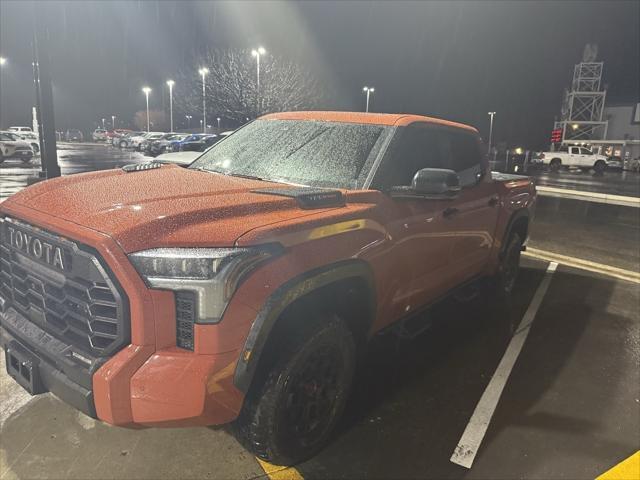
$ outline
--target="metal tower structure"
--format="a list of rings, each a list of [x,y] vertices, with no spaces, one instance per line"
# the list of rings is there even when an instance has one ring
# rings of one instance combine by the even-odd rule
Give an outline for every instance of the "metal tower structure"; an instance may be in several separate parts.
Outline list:
[[[606,96],[606,89],[601,88],[603,62],[596,62],[597,46],[587,45],[584,50],[583,61],[575,65],[571,89],[565,91],[560,120],[555,122],[553,130],[562,130],[562,143],[574,143],[583,142],[587,143],[591,140],[602,140],[606,139],[608,122],[603,119],[603,114]]]

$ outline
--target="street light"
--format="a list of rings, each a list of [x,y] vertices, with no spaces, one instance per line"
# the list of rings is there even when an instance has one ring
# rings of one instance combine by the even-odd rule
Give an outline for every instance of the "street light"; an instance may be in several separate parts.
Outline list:
[[[105,118],[102,118],[101,121],[102,121],[102,125],[103,129],[106,129],[105,124]]]
[[[173,132],[173,116],[172,95],[172,90],[175,83],[173,80],[169,80],[165,83],[169,86],[170,106],[170,131]]]
[[[185,115],[185,117],[187,120],[187,129],[190,129],[190,122],[193,117],[190,115]]]
[[[492,134],[493,126],[494,116],[497,112],[488,112],[488,115],[490,115],[490,128],[488,144],[488,150],[489,154],[491,152],[492,140]]]
[[[260,90],[260,56],[265,54],[266,50],[262,47],[258,47],[258,48],[251,51],[252,56],[256,58],[257,66],[257,87],[256,91],[257,113],[260,114],[260,102],[259,98]]]
[[[203,120],[202,124],[204,129],[203,132],[206,133],[206,92],[205,88],[206,88],[205,78],[209,71],[208,69],[203,67],[199,69],[199,74],[201,75],[202,79],[202,84],[203,106]]]
[[[217,123],[218,133],[220,132],[221,126],[221,118],[219,117],[217,117]]]
[[[2,67],[7,63],[7,59],[4,57],[0,57],[0,67]],[[4,69],[0,69],[0,87],[2,84],[2,70]]]
[[[147,86],[146,86],[142,88],[142,90],[145,94],[146,100],[146,111],[147,129],[148,134],[150,131],[149,107],[149,93],[151,92],[151,88]]]
[[[363,92],[366,92],[366,112],[369,112],[369,108],[370,94],[374,93],[375,91],[376,90],[372,87],[363,86]]]
[[[112,123],[112,127],[115,131],[115,120],[116,116],[115,115],[111,115]]]

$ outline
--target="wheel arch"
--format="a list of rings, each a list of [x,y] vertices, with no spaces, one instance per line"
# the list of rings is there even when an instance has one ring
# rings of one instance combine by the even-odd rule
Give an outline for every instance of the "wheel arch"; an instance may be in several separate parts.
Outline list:
[[[373,322],[377,306],[373,271],[367,262],[357,259],[351,259],[328,265],[302,273],[281,285],[266,301],[253,323],[239,357],[234,374],[234,384],[238,389],[246,394],[251,386],[272,333],[288,308],[300,302],[311,298],[314,294],[327,296],[328,292],[334,293],[340,287],[338,291],[346,294],[344,286],[357,286],[358,299],[362,301],[356,303],[364,309],[364,315],[346,321],[357,341],[365,341]]]
[[[522,237],[522,241],[525,242],[529,233],[530,212],[525,208],[514,211],[510,218],[501,243],[500,258],[503,256],[508,245],[508,240],[514,232],[520,233]]]

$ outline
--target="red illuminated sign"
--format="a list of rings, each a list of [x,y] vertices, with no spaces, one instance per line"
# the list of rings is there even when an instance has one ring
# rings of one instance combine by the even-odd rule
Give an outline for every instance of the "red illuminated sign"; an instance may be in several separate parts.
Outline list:
[[[558,143],[562,141],[562,129],[553,129],[551,133],[551,142],[554,143]]]

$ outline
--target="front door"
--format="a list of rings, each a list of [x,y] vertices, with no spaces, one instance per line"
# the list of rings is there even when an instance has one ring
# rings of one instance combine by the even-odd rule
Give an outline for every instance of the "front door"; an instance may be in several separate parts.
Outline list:
[[[454,285],[452,272],[450,268],[452,251],[456,241],[455,224],[449,220],[449,213],[455,205],[455,200],[434,200],[414,198],[393,198],[387,194],[381,206],[392,241],[393,253],[400,263],[409,266],[410,271],[403,279],[404,285],[398,285],[397,296],[394,301],[396,317],[411,313],[442,295]],[[387,192],[391,186],[410,186],[416,171],[425,168],[445,168],[440,159],[440,153],[437,147],[437,130],[428,124],[417,123],[404,128],[392,150],[386,157],[378,177],[380,182],[376,187]]]
[[[455,211],[449,217],[448,229],[452,230],[455,239],[451,254],[451,267],[455,277],[455,283],[459,284],[482,273],[488,261],[493,244],[498,214],[498,196],[489,172],[483,172],[481,147],[476,136],[462,132],[447,131],[441,134],[443,156],[449,159],[450,168],[458,173],[462,189],[455,203]]]

